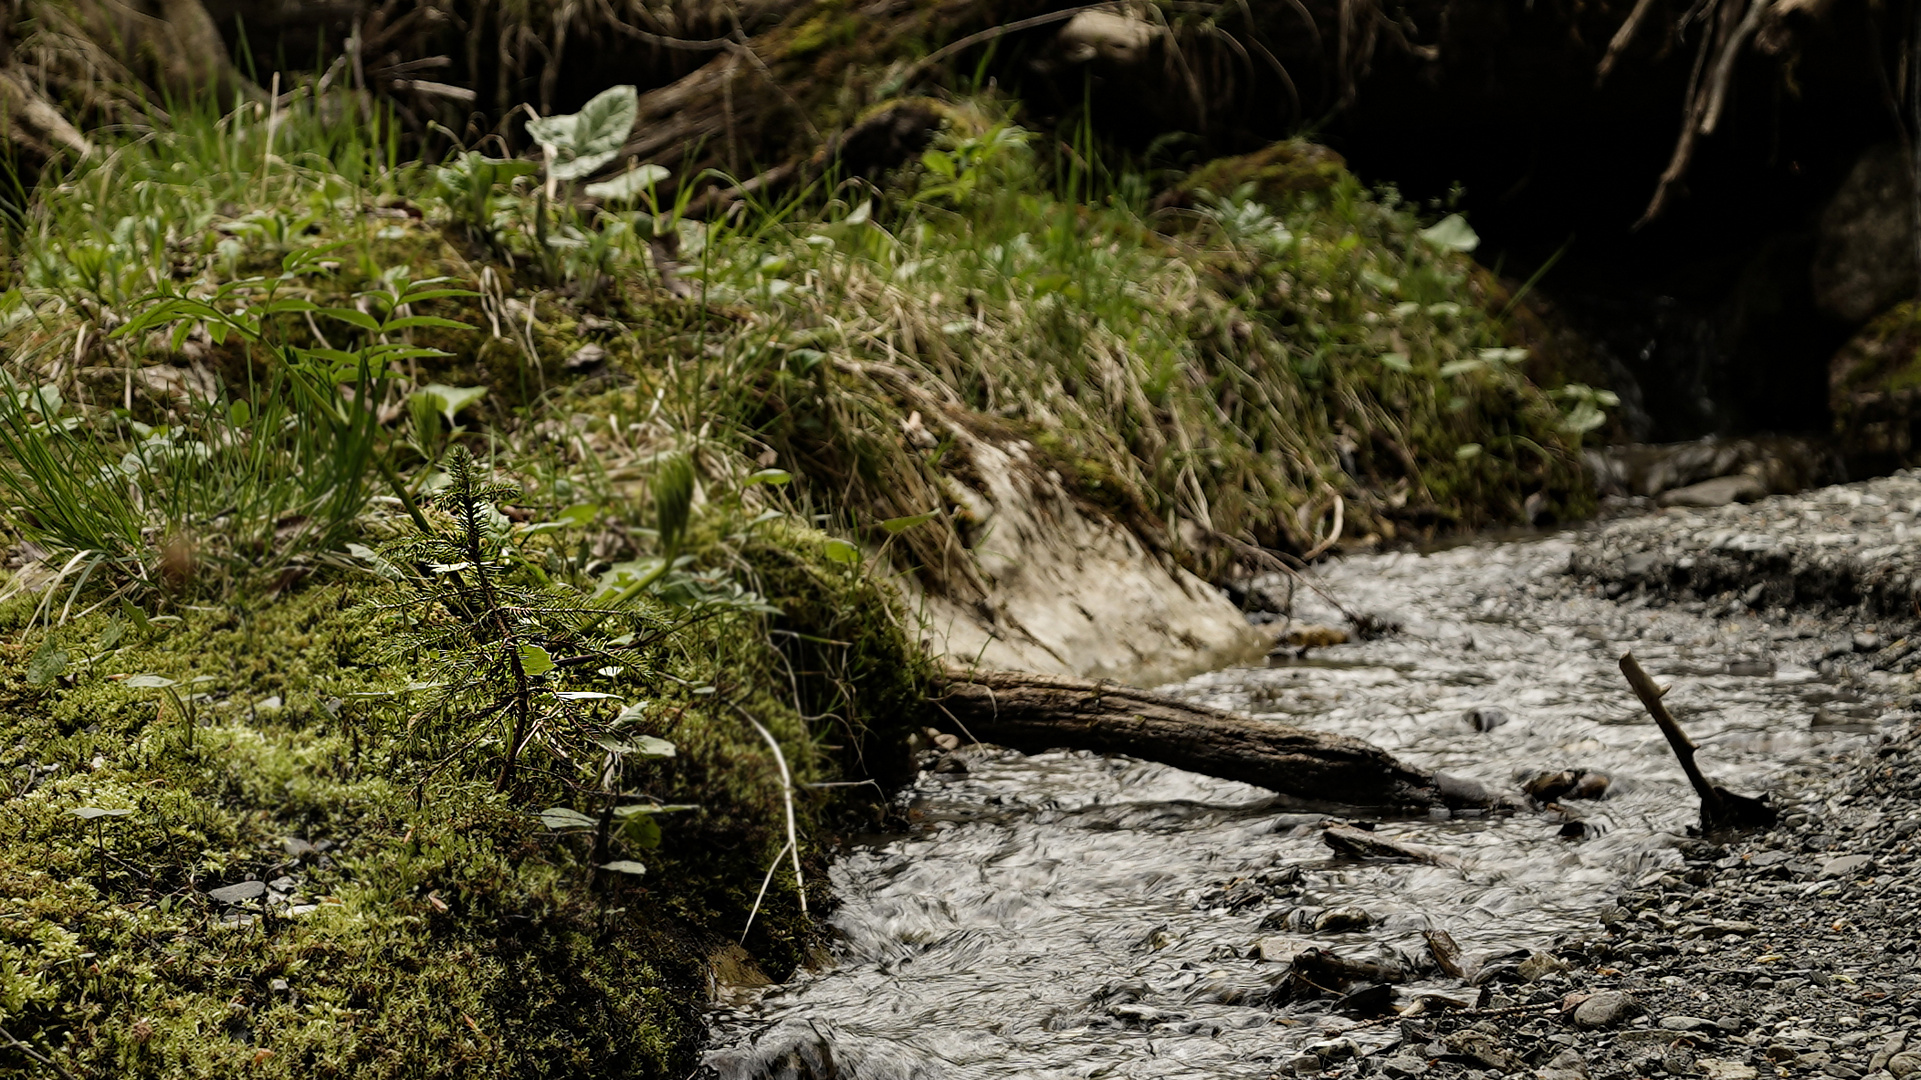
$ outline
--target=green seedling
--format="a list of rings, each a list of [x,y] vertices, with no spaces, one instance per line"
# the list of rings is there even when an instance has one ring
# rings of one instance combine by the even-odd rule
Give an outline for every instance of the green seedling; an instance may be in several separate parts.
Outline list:
[[[101,887],[105,889],[107,877],[106,854],[104,846],[103,828],[108,820],[131,815],[133,811],[122,808],[110,809],[85,806],[69,808],[69,813],[89,823],[93,829],[96,846]]]

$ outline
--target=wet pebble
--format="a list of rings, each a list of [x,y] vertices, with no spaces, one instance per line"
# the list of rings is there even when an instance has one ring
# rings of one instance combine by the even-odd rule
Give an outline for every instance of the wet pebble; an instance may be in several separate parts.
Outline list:
[[[1511,721],[1508,712],[1501,707],[1489,705],[1470,707],[1463,715],[1463,721],[1475,731],[1488,732],[1505,725]]]
[[[1644,1011],[1639,1002],[1629,994],[1618,991],[1603,991],[1592,995],[1576,1007],[1573,1019],[1578,1027],[1592,1029],[1619,1026]]]

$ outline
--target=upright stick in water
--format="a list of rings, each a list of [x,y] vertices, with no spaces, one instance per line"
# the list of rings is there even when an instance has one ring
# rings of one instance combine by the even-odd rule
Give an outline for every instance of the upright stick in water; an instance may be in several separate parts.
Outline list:
[[[1696,747],[1669,713],[1661,700],[1669,688],[1657,686],[1631,654],[1621,656],[1619,664],[1631,687],[1664,734],[1689,780],[1701,799],[1701,819],[1704,830],[1733,827],[1767,827],[1776,823],[1777,811],[1761,799],[1736,794],[1710,782],[1701,771],[1694,758]]]

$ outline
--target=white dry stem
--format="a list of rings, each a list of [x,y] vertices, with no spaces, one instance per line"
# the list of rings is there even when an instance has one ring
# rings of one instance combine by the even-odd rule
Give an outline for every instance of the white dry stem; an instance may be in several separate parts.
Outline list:
[[[784,846],[769,866],[740,938],[740,942],[744,945],[749,932],[770,885],[772,876],[791,847],[790,843]]]
[[[734,709],[755,729],[767,744],[774,756],[782,781],[787,839],[787,851],[791,852],[800,906],[803,915],[807,912],[803,873],[798,851],[798,842],[794,796],[794,785],[791,772],[780,745],[770,730],[739,706],[733,705]]]

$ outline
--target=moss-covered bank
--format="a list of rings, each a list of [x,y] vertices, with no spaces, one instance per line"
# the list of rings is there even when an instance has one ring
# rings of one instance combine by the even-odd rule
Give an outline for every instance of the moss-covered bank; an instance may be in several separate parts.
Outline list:
[[[714,979],[787,972],[817,944],[813,920],[828,899],[811,873],[804,913],[787,815],[804,872],[837,822],[876,823],[932,662],[885,582],[905,572],[965,605],[981,598],[969,568],[994,537],[960,490],[981,484],[952,432],[1011,446],[1159,554],[1214,575],[1243,560],[1584,510],[1575,448],[1599,417],[1594,392],[1532,380],[1509,300],[1470,263],[1465,222],[1364,187],[1330,154],[1292,143],[1171,185],[1101,166],[1091,146],[1057,152],[1009,122],[1004,102],[943,104],[948,126],[926,156],[878,183],[852,182],[703,223],[637,195],[594,198],[479,154],[400,166],[330,99],[173,120],[45,181],[6,236],[15,286],[0,298],[0,448],[11,597],[0,611],[0,765],[11,788],[0,827],[0,1064],[90,1076],[684,1075]],[[514,769],[488,699],[430,686],[458,651],[490,649],[467,669],[537,660],[555,725]],[[472,560],[393,556],[464,452],[516,487],[470,513],[491,551]],[[432,591],[481,563],[539,603],[517,608]],[[654,630],[568,657],[588,629],[630,616]],[[684,803],[658,828],[611,829],[614,812]],[[632,736],[671,741],[676,756],[628,761]],[[423,622],[464,645],[421,646]]]
[[[532,812],[566,797],[565,788],[532,776],[503,794],[458,766],[416,786],[425,764],[408,731],[420,718],[412,671],[380,662],[385,621],[368,615],[382,585],[370,577],[316,584],[276,599],[172,607],[140,625],[113,612],[30,630],[31,601],[8,606],[0,728],[9,793],[0,823],[0,1028],[76,1076],[683,1076],[714,979],[789,970],[818,939],[783,863],[738,954],[735,946],[782,828],[782,783],[764,744],[732,709],[737,703],[779,734],[798,784],[836,780],[858,752],[902,745],[894,726],[913,715],[919,661],[856,569],[818,557],[818,540],[786,533],[746,551],[789,604],[781,618],[690,630],[655,686],[651,731],[679,748],[633,787],[650,797],[700,808],[666,818],[645,877],[594,872],[591,831],[550,829]],[[798,809],[809,860],[818,862],[823,789],[801,787]],[[164,691],[129,685],[128,675],[161,675],[178,683],[187,717]],[[224,902],[215,890],[253,880],[268,885],[266,898]],[[0,1059],[26,1071],[38,1067],[16,1043]],[[806,635],[784,652],[769,630]],[[805,676],[770,678],[776,660]],[[128,814],[87,819],[86,807]]]

